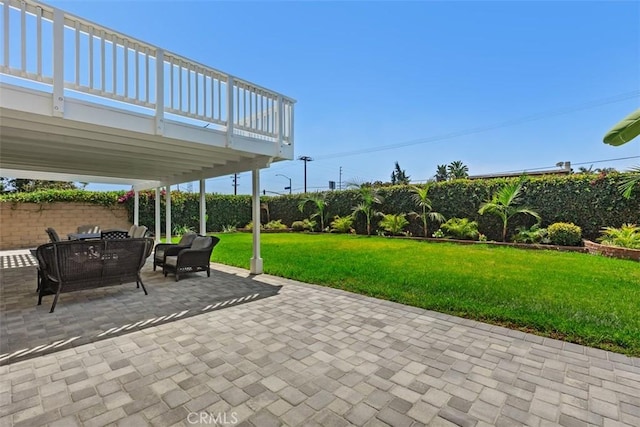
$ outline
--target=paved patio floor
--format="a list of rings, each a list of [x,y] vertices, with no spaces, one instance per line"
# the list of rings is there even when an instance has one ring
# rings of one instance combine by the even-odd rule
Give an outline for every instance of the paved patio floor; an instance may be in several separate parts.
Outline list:
[[[358,425],[375,426],[486,426],[491,425],[640,426],[640,359],[553,340],[327,288],[264,275],[253,278],[267,284],[284,286],[276,296],[176,321],[0,367],[0,426],[139,426],[240,425],[261,427],[283,425],[334,426]],[[245,270],[215,265],[218,271],[247,278]]]
[[[178,283],[172,274],[165,278],[160,269],[153,273],[151,257],[142,269],[141,276],[149,295],[145,295],[142,289],[137,288],[135,283],[61,294],[54,313],[49,312],[54,295],[45,296],[41,305],[37,305],[38,296],[36,292],[36,268],[27,266],[15,268],[1,266],[5,264],[27,265],[30,255],[8,256],[0,253],[0,365],[119,335],[183,318],[274,295],[279,291],[279,287],[219,271],[213,271],[209,279],[204,272],[183,275]]]

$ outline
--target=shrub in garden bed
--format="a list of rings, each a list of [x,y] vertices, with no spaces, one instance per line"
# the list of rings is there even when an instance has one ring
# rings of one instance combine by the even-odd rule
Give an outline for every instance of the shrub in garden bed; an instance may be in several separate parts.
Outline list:
[[[298,232],[307,230],[303,221],[294,221],[292,224],[291,229],[292,227],[292,231],[296,231]]]
[[[352,227],[354,220],[352,216],[344,216],[346,217],[335,216],[333,220],[330,225],[331,227],[331,232],[340,233],[351,233],[354,231]]]
[[[406,218],[404,214],[384,214],[383,219],[379,222],[379,226],[382,227],[385,232],[392,236],[400,235],[404,234],[404,229],[409,223]]]
[[[467,218],[452,218],[441,225],[439,230],[441,233],[434,234],[434,237],[443,237],[464,240],[478,240],[480,236],[478,229],[478,225],[476,221],[471,221]]]
[[[640,249],[640,228],[634,224],[623,224],[620,228],[604,227],[603,232],[603,236],[598,239],[599,242],[604,245],[615,246],[632,249]]]
[[[542,228],[539,224],[535,224],[529,228],[523,227],[518,227],[516,230],[517,233],[511,238],[514,243],[537,244],[551,244],[550,240],[548,236],[547,228]]]
[[[572,223],[557,222],[550,225],[547,229],[548,238],[551,244],[563,246],[580,246],[582,241],[582,232],[580,227]]]

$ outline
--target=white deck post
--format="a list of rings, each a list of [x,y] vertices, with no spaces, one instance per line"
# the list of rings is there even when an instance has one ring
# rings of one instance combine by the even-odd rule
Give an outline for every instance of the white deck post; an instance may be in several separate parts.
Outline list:
[[[292,145],[294,141],[294,125],[293,127],[294,119],[294,112],[293,105],[290,105],[289,109],[290,117],[289,121],[288,122],[288,133],[289,131],[288,140],[288,145]]]
[[[250,261],[250,274],[263,274],[263,261],[260,252],[260,226],[261,222],[260,215],[260,169],[252,169],[252,209],[253,231],[253,255]]]
[[[200,235],[206,235],[206,203],[205,180],[201,179],[199,183],[200,193]]]
[[[277,99],[276,116],[276,122],[277,138],[276,142],[277,146],[276,148],[280,151],[283,140],[284,134],[284,116],[283,99],[281,95],[278,95]]]
[[[165,196],[165,235],[167,243],[171,243],[171,201],[170,184],[165,187],[166,191]]]
[[[156,106],[155,114],[156,134],[160,135],[164,134],[164,58],[163,50],[157,48],[156,53],[156,98],[155,102]]]
[[[64,28],[64,21],[65,19],[63,11],[56,8],[55,7],[53,17],[53,89],[53,99],[52,112],[54,117],[64,117]]]
[[[155,190],[155,240],[157,244],[160,240],[161,236],[161,199],[160,201],[161,196],[160,187],[156,187]]]
[[[227,120],[226,139],[226,143],[227,147],[231,146],[233,141],[234,125],[234,107],[235,109],[234,100],[234,79],[230,76],[228,76],[227,81]]]
[[[138,190],[134,190],[134,217],[133,221],[134,225],[139,225],[139,192]]]

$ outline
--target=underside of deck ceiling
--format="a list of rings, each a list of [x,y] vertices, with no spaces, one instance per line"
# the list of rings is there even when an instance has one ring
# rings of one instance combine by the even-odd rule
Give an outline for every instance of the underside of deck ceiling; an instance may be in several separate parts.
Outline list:
[[[164,120],[162,136],[154,133],[155,122],[152,116],[114,111],[108,108],[94,107],[68,102],[65,118],[48,115],[32,112],[1,106],[0,111],[0,171],[1,175],[20,178],[125,184],[141,189],[170,185],[268,167],[272,161],[282,160],[273,142],[248,138],[238,135],[228,138],[226,132],[177,121]],[[95,118],[86,120],[80,116],[88,114]],[[79,120],[69,119],[77,115]]]

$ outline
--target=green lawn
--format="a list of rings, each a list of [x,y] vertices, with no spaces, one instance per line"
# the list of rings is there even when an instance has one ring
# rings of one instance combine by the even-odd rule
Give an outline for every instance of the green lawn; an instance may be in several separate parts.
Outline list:
[[[485,245],[464,245],[362,236],[287,233],[271,234],[263,233],[262,238],[262,255],[265,273],[346,290],[406,304],[505,326],[586,345],[640,356],[640,265],[636,262],[575,253],[518,249]],[[213,261],[249,269],[252,237],[249,233],[217,234],[221,239],[212,256]]]

